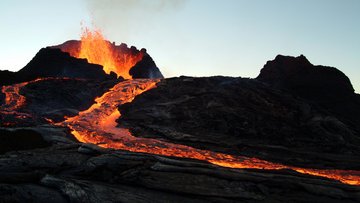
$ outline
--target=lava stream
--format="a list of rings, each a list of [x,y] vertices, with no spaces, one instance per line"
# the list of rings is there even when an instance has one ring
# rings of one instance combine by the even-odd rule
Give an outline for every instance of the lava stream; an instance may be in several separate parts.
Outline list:
[[[5,93],[5,103],[1,105],[0,106],[0,115],[8,115],[15,119],[15,120],[8,122],[1,121],[0,126],[4,126],[8,127],[10,126],[14,126],[18,124],[25,119],[28,119],[33,117],[30,113],[26,112],[23,112],[21,108],[25,105],[26,105],[26,97],[21,94],[20,93],[21,88],[29,84],[39,82],[37,81],[52,80],[66,80],[71,79],[66,77],[60,78],[47,77],[45,78],[38,78],[34,80],[20,83],[11,85],[2,86],[1,90],[4,95]],[[50,119],[44,118],[47,120],[50,122]],[[16,122],[14,121],[17,120]]]
[[[209,162],[220,166],[232,168],[262,169],[269,170],[289,169],[304,174],[308,174],[337,180],[343,183],[353,185],[360,185],[360,171],[348,170],[326,169],[309,169],[284,165],[270,162],[261,159],[238,156],[231,155],[193,148],[188,146],[170,143],[154,139],[136,137],[131,134],[128,129],[120,128],[115,127],[117,124],[115,120],[121,115],[117,107],[122,104],[132,101],[135,97],[143,92],[155,87],[158,80],[142,79],[136,80],[127,80],[116,85],[102,96],[96,99],[96,103],[87,110],[80,112],[78,116],[72,117],[63,122],[62,124],[71,128],[74,136],[80,141],[86,143],[91,143],[96,144],[102,147],[109,148],[160,155],[195,159]]]
[[[30,83],[29,82],[25,82],[21,83],[12,85],[4,86],[2,88],[2,93],[6,94],[5,95],[5,104],[2,105],[1,108],[2,111],[12,112],[18,109],[24,105],[26,100],[24,96],[20,94],[20,89],[24,86],[25,86]]]
[[[16,118],[21,119],[33,117],[30,114],[22,112],[17,111],[26,104],[26,98],[22,95],[20,93],[20,89],[28,84],[38,82],[36,81],[51,79],[49,78],[40,78],[28,82],[24,82],[16,84],[4,86],[3,85],[1,90],[4,95],[5,93],[5,102],[4,104],[0,106],[0,114],[3,114],[14,115]],[[3,123],[0,125],[6,126],[10,126],[14,123]]]

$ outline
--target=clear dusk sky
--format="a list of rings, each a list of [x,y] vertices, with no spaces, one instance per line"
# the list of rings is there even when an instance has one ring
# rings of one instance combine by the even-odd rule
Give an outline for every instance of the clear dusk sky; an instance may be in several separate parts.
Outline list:
[[[42,47],[59,44],[70,39],[79,39],[81,30],[81,22],[86,25],[93,24],[102,29],[106,38],[119,44],[123,42],[141,48],[145,47],[166,77],[183,75],[198,76],[225,75],[231,76],[256,77],[267,60],[272,60],[278,54],[297,56],[301,54],[305,55],[313,64],[337,67],[349,77],[356,91],[360,93],[360,0],[183,0],[60,0],[56,1],[44,0],[0,0],[0,69],[16,71],[26,65],[38,51]]]

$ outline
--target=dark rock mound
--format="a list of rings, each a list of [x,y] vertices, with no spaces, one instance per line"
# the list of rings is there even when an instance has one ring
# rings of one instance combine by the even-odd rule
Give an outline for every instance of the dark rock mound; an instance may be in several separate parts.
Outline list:
[[[164,78],[162,74],[149,54],[147,54],[142,48],[141,52],[142,50],[144,53],[143,58],[130,69],[130,75],[134,78]]]
[[[336,68],[323,66],[315,66],[308,61],[305,56],[302,55],[298,57],[286,56],[279,55],[272,61],[268,61],[264,66],[259,75],[256,79],[270,84],[278,88],[283,88],[288,89],[303,97],[310,98],[331,98],[335,99],[340,96],[345,96],[353,94],[354,90],[350,81],[346,75]]]
[[[10,84],[17,83],[23,80],[21,79],[23,78],[19,78],[19,76],[16,72],[12,72],[7,70],[0,70],[0,85],[5,85]],[[0,99],[1,101],[1,97],[0,95]]]
[[[43,139],[42,135],[32,130],[21,129],[19,130],[12,130],[0,129],[0,140],[1,138],[0,147],[0,153],[3,153],[8,151],[23,150],[46,147],[50,145]]]
[[[64,116],[74,116],[80,111],[86,110],[93,104],[96,97],[99,97],[105,93],[110,88],[121,80],[109,80],[105,81],[78,79],[49,79],[47,80],[42,80],[28,84],[22,88],[20,93],[26,97],[27,104],[23,108],[23,110],[29,112],[37,117],[42,117],[49,118],[57,122],[64,120]]]
[[[25,67],[18,72],[21,75],[29,80],[41,77],[63,77],[76,78],[99,79],[108,79],[110,75],[108,75],[103,71],[102,66],[88,63],[86,59],[78,59],[70,56],[70,54],[63,52],[60,49],[42,48],[36,55]]]
[[[120,125],[130,128],[135,136],[156,137],[191,146],[229,153],[253,155],[272,160],[276,159],[280,161],[295,164],[302,163],[301,159],[291,160],[292,153],[296,157],[307,157],[306,160],[312,160],[312,164],[318,165],[319,161],[318,155],[322,153],[349,154],[360,156],[360,141],[359,136],[352,127],[341,122],[334,114],[324,111],[303,100],[252,79],[222,77],[194,78],[181,77],[162,80],[155,89],[150,90],[138,96],[130,103],[125,104],[119,107],[122,115],[118,121]],[[345,158],[339,162],[347,162],[349,157]],[[278,154],[290,154],[285,157]],[[359,166],[360,162],[354,164]]]
[[[93,104],[96,97],[99,97],[120,81],[120,79],[112,80],[97,80],[85,79],[63,78],[47,78],[42,80],[33,81],[20,88],[20,94],[24,96],[26,99],[25,103],[16,109],[16,111],[0,113],[0,126],[7,127],[15,127],[36,126],[42,124],[46,124],[50,121],[55,122],[63,121],[67,117],[77,115],[79,111],[82,111],[87,109]],[[0,110],[4,110],[2,108],[0,105]]]
[[[67,53],[61,51],[60,49],[42,48],[28,64],[23,68],[17,72],[4,71],[0,71],[0,85],[6,85],[28,81],[30,81],[38,78],[53,77],[81,78],[88,79],[96,79],[100,80],[109,79],[113,79],[117,76],[107,74],[103,71],[102,66],[88,63],[86,59],[79,59],[72,57]]]
[[[284,90],[296,96],[298,96],[311,102],[332,113],[340,120],[350,126],[360,134],[360,95],[354,93],[353,87],[348,77],[338,69],[332,67],[320,66],[314,66],[302,55],[298,57],[284,56],[279,55],[272,61],[268,61],[264,66],[259,75],[256,79],[267,83],[276,88]]]

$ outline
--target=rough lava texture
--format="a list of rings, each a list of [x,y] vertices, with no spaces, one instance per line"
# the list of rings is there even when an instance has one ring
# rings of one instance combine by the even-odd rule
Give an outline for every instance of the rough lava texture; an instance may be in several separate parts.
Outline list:
[[[44,127],[35,129],[42,132],[47,140],[52,143],[51,147],[9,152],[0,156],[0,197],[3,202],[146,202],[279,202],[358,202],[360,199],[358,187],[350,186],[319,178],[314,178],[304,175],[298,175],[290,171],[277,171],[243,170],[228,169],[192,160],[187,160],[105,149],[100,148],[93,145],[76,143],[63,137],[61,130],[48,129]]]
[[[196,78],[186,77],[163,79],[155,89],[150,90],[138,96],[130,103],[125,104],[119,107],[122,115],[118,121],[120,126],[130,128],[134,136],[153,137],[201,148],[233,154],[239,154],[257,157],[293,165],[318,167],[319,168],[334,167],[360,169],[360,141],[360,137],[356,130],[319,106],[285,92],[280,91],[253,79],[221,77]],[[284,153],[288,156],[280,156]]]
[[[67,115],[67,117],[76,115],[81,111],[88,109],[94,102],[95,98],[100,96],[106,92],[112,87],[119,82],[123,80],[119,79],[105,80],[63,78],[46,78],[48,79],[41,80],[27,84],[20,89],[20,94],[26,97],[26,102],[18,109],[12,113],[8,114],[9,113],[0,114],[0,127],[29,126],[35,126],[49,123],[49,121],[58,122],[63,121]]]
[[[360,187],[343,184],[337,181],[298,173],[288,170],[230,169],[191,159],[184,159],[101,148],[95,145],[80,143],[72,136],[69,128],[53,125],[51,120],[60,121],[66,116],[71,116],[89,107],[97,97],[122,80],[113,78],[104,80],[71,78],[39,80],[21,88],[19,93],[26,97],[26,104],[18,108],[18,114],[5,113],[0,115],[0,123],[15,122],[12,127],[0,127],[0,202],[212,202],[360,202]],[[197,78],[187,77],[165,79],[158,83],[156,88],[139,95],[130,103],[119,106],[122,116],[118,121],[120,126],[129,128],[134,136],[151,137],[204,149],[261,158],[270,161],[311,168],[346,169],[360,170],[360,146],[358,126],[359,115],[356,109],[360,109],[359,95],[353,93],[346,82],[342,99],[338,100],[334,99],[322,100],[326,95],[319,94],[314,98],[291,89],[285,82],[280,85],[259,79],[220,77]],[[346,104],[355,109],[351,114],[341,112],[343,107],[333,107],[329,104]],[[302,67],[296,62],[288,62],[290,70],[294,66]],[[32,115],[26,120],[22,120],[24,115]],[[304,77],[300,75],[292,77]]]
[[[99,80],[79,79],[49,79],[26,85],[22,88],[21,93],[27,98],[27,102],[23,109],[33,115],[37,115],[37,117],[49,118],[54,121],[57,122],[64,120],[64,116],[75,116],[79,111],[83,111],[89,108],[94,102],[95,98],[101,96],[122,79],[100,81]]]
[[[360,94],[355,94],[351,83],[348,77],[338,69],[332,67],[320,66],[313,66],[303,55],[296,57],[278,55],[275,59],[266,63],[256,79],[271,85],[274,88],[282,90],[304,99],[311,103],[322,107],[322,109],[329,112],[334,115],[340,120],[350,126],[359,136],[360,132]]]

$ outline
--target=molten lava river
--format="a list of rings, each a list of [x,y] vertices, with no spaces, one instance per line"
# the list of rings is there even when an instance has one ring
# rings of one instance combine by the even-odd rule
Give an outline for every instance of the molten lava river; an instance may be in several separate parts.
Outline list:
[[[214,152],[206,150],[202,150],[183,145],[176,144],[149,138],[141,138],[133,136],[128,129],[118,128],[115,120],[121,116],[117,107],[122,104],[132,101],[135,97],[143,92],[155,87],[158,80],[144,79],[134,79],[121,82],[116,85],[102,96],[96,99],[96,103],[87,110],[80,112],[78,116],[72,117],[63,122],[62,125],[70,127],[74,136],[80,141],[86,143],[92,143],[105,148],[111,148],[144,153],[184,158],[188,158],[200,160],[224,167],[235,168],[257,169],[272,170],[289,169],[300,173],[323,177],[340,181],[345,184],[360,185],[360,171],[348,170],[324,169],[311,169],[289,166],[270,162],[263,160],[241,156],[237,156]]]
[[[300,173],[323,177],[340,181],[345,184],[360,185],[360,171],[348,170],[326,169],[311,169],[289,166],[249,157],[231,155],[193,148],[188,146],[147,138],[141,138],[133,136],[128,129],[118,128],[115,120],[122,115],[118,110],[118,106],[131,101],[138,95],[148,90],[156,87],[156,83],[160,80],[144,79],[131,79],[129,72],[130,68],[142,58],[142,53],[131,55],[121,53],[117,54],[111,49],[109,42],[105,41],[100,31],[92,33],[86,28],[82,37],[80,50],[71,49],[63,51],[69,52],[72,56],[80,58],[87,58],[89,62],[103,65],[105,72],[112,71],[130,80],[126,80],[117,84],[102,96],[96,99],[94,104],[88,109],[79,113],[77,116],[68,118],[63,122],[55,124],[68,127],[72,130],[72,134],[81,142],[88,143],[92,143],[102,147],[118,149],[136,152],[183,158],[188,158],[200,160],[224,167],[235,168],[274,170],[289,169]],[[18,108],[24,105],[26,98],[19,93],[20,88],[33,81],[2,87],[2,92],[6,95],[5,104],[0,107],[0,114],[14,114]],[[26,117],[31,115],[18,113],[14,115]]]

